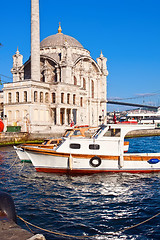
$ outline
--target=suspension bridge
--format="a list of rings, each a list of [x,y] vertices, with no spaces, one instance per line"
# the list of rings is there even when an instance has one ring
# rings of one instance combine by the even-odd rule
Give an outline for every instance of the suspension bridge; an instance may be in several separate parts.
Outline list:
[[[141,108],[145,108],[150,110],[157,111],[157,110],[160,106],[160,91],[156,91],[158,92],[143,94],[136,96],[128,98],[110,98],[106,100],[107,105],[112,105],[123,106],[127,106]]]

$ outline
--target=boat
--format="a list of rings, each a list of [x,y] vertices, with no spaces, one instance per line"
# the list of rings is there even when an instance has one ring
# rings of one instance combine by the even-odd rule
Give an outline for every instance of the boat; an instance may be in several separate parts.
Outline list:
[[[124,117],[121,117],[118,123],[123,124],[138,124],[138,121],[136,119],[132,118],[132,119]]]
[[[135,173],[144,172],[142,173],[159,172],[160,170],[160,153],[124,153],[124,139],[126,134],[131,131],[135,130],[154,129],[155,125],[145,125],[135,124],[131,125],[127,124],[109,124],[107,125],[103,125],[99,127],[92,137],[83,137],[75,138],[77,137],[63,138],[62,142],[54,149],[42,148],[44,147],[39,148],[28,146],[22,147],[31,160],[37,172],[61,173],[78,174],[102,173],[105,172],[124,172]]]
[[[152,123],[156,124],[156,127],[160,127],[160,108],[158,108],[157,112],[152,111],[140,110],[135,110],[132,112],[128,113],[126,117],[127,119],[129,118],[133,119],[139,123],[144,124],[152,124]]]

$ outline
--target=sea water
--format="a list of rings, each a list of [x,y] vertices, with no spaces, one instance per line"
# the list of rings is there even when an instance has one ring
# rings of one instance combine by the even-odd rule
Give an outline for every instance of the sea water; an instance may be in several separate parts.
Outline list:
[[[14,199],[17,214],[29,222],[37,226],[59,234],[48,233],[36,228],[29,226],[34,233],[40,233],[44,235],[47,240],[58,239],[80,239],[75,236],[81,236],[81,239],[140,239],[144,240],[153,239],[160,239],[160,215],[154,216],[160,212],[160,174],[156,173],[152,174],[131,174],[127,173],[107,174],[98,174],[78,176],[71,176],[63,174],[59,174],[37,173],[32,165],[28,163],[22,164],[18,159],[15,150],[11,147],[0,147],[0,190],[9,193]],[[129,152],[160,152],[160,137],[150,137],[146,138],[129,139],[130,145]],[[28,229],[24,223],[18,219],[18,224],[23,228]],[[152,217],[154,218],[149,221],[143,222]],[[68,235],[63,237],[62,233]],[[140,222],[141,224],[136,227]],[[85,236],[91,236],[86,238]]]

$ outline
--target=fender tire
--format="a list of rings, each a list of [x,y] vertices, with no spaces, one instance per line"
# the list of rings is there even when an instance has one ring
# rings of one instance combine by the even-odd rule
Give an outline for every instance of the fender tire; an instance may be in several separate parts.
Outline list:
[[[4,212],[6,215],[8,220],[13,220],[16,224],[17,222],[17,220],[15,207],[14,202],[11,196],[8,194],[4,192],[0,191],[0,211]]]
[[[99,167],[100,166],[102,161],[101,160],[98,156],[95,156],[91,158],[89,162],[92,167]],[[94,160],[97,160],[97,163],[94,163]]]

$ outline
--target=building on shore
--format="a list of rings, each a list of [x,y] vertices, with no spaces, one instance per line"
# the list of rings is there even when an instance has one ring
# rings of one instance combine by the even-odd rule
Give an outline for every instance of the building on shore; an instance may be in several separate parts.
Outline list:
[[[13,77],[13,83],[4,84],[3,92],[4,102],[4,114],[7,125],[17,125],[21,126],[21,131],[34,132],[54,132],[67,126],[72,122],[78,125],[86,125],[97,126],[99,123],[99,116],[106,117],[106,98],[107,94],[106,90],[108,70],[106,65],[107,59],[103,56],[102,51],[96,62],[90,55],[90,52],[83,47],[79,41],[72,37],[62,33],[61,25],[59,25],[58,33],[50,36],[39,42],[39,13],[38,11],[36,21],[32,17],[33,13],[39,9],[36,4],[39,4],[38,0],[32,0],[31,10],[31,56],[28,61],[23,64],[23,57],[18,50],[13,56],[13,66],[11,70]]]
[[[4,84],[3,92],[4,98],[4,115],[7,119],[7,125],[11,125],[15,124],[21,126],[22,131],[37,132],[43,132],[54,131],[59,126],[68,126],[72,120],[76,124],[83,125],[85,124],[95,126],[99,124],[99,116],[106,116],[106,78],[108,74],[106,63],[107,59],[101,53],[96,63],[91,57],[89,51],[85,49],[75,38],[62,34],[60,26],[58,32],[58,33],[50,36],[43,40],[40,45],[40,80],[31,79],[31,58],[23,64],[23,58],[18,49],[15,55],[13,55],[13,67],[11,71],[13,75],[13,83]]]

